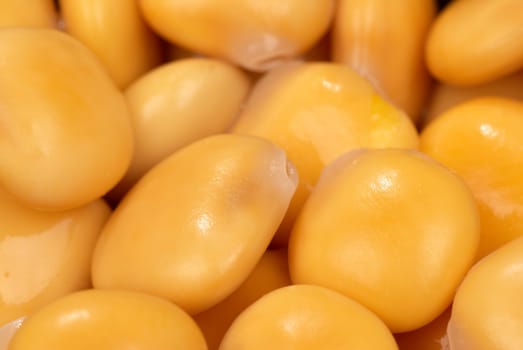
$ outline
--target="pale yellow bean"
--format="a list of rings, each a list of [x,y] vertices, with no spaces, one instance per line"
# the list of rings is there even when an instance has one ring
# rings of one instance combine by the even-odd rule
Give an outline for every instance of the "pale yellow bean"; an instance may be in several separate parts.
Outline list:
[[[160,63],[162,59],[162,50],[160,41],[147,26],[142,18],[137,2],[133,0],[61,0],[60,3],[66,31],[89,47],[104,64],[108,72],[118,86],[123,88],[143,74]]]
[[[284,215],[297,185],[296,170],[288,161],[283,151],[267,141],[253,137],[233,135],[217,135],[200,140],[178,151],[160,163],[144,176],[123,200],[105,227],[94,254],[92,271],[95,288],[127,289],[141,291],[169,299],[191,314],[195,314],[211,307],[230,295],[248,276],[264,253]]]
[[[184,0],[140,0],[144,16],[153,29],[168,40],[196,52],[225,59],[251,70],[266,71],[291,58],[296,57],[312,47],[328,29],[334,9],[335,2],[331,0],[215,0],[188,1]]]
[[[517,71],[523,67],[523,0],[458,0],[451,3],[438,17],[434,23],[428,38],[426,50],[427,64],[432,74],[440,80],[451,85],[470,86],[489,82]]]
[[[523,236],[503,246],[477,263],[469,272],[458,289],[453,303],[451,316],[448,328],[448,333],[451,350],[518,350],[523,348],[523,279]]]
[[[200,327],[206,339],[209,350],[217,350],[224,335],[237,316],[248,307],[269,292],[278,288],[286,286],[291,284],[288,269],[286,248],[277,250],[267,250],[253,271],[240,287],[224,300],[213,307],[205,311],[194,316],[195,320]]]
[[[0,28],[5,27],[15,27],[19,26],[30,27],[43,27],[52,28],[56,26],[57,16],[53,0],[0,0]]]
[[[418,144],[417,131],[408,116],[384,100],[367,80],[345,65],[330,63],[298,63],[288,65],[272,71],[263,77],[255,87],[232,130],[236,133],[257,136],[267,139],[283,148],[298,169],[300,181],[297,191],[284,221],[274,241],[277,245],[285,246],[294,221],[303,204],[315,185],[323,168],[346,151],[362,147],[375,148],[397,147],[402,148],[416,148]]]
[[[379,316],[393,332],[411,331],[429,323],[448,307],[461,280],[474,262],[480,238],[479,215],[471,192],[460,178],[438,163],[417,151],[411,150],[387,149],[383,150],[360,150],[347,153],[326,167],[319,181],[295,223],[289,240],[289,268],[292,281],[297,284],[315,284],[333,289],[361,303]]]
[[[0,325],[31,313],[59,297],[90,286],[90,268],[91,256],[99,234],[110,214],[110,209],[103,201],[99,200],[77,209],[56,213],[41,212],[25,207],[0,188]]]
[[[9,350],[113,350],[117,349],[150,350],[169,350],[173,349],[194,350],[207,350],[204,338],[194,321],[180,308],[165,300],[144,294],[126,291],[114,291],[86,290],[68,295],[42,308],[26,319],[11,341]]]
[[[425,128],[420,137],[421,142],[420,147],[422,151],[454,171],[465,181],[473,193],[480,211],[481,227],[481,237],[478,258],[485,256],[511,240],[523,235],[523,169],[522,165],[523,149],[523,102],[503,98],[483,97],[464,102],[448,110]]]
[[[157,163],[178,149],[204,137],[224,132],[232,125],[249,90],[250,84],[248,77],[240,70],[224,62],[211,59],[195,59],[179,60],[160,67],[148,73],[126,89],[125,94],[130,109],[135,138],[135,150],[129,170],[123,180],[111,194],[112,198],[118,199],[142,176]]]
[[[133,145],[130,118],[125,99],[105,72],[101,64],[91,52],[76,40],[68,35],[55,30],[44,29],[11,28],[0,30],[0,153],[2,157],[0,164],[0,184],[29,206],[47,210],[63,210],[81,206],[105,194],[121,179],[130,163]]]
[[[360,304],[340,294],[326,288],[308,285],[295,285],[277,289],[265,295],[240,314],[227,332],[220,346],[219,350],[264,350],[268,348],[275,350],[286,350],[290,349],[311,350],[325,349],[340,350],[347,349],[370,350],[398,350],[397,346],[390,331],[378,317]]]
[[[420,119],[421,113],[429,93],[430,79],[425,63],[425,40],[435,15],[436,10],[434,0],[339,0],[333,28],[333,39],[332,48],[334,61],[346,63],[369,80],[380,93],[390,101],[403,110],[416,122]]]

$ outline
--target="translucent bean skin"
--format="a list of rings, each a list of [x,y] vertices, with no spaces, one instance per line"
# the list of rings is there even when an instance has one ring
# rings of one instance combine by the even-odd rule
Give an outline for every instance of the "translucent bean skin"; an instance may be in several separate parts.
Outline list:
[[[90,48],[104,64],[109,74],[119,87],[123,88],[161,62],[163,54],[160,41],[144,22],[136,1],[120,0],[61,0],[60,5],[66,31]]]
[[[335,350],[349,349],[372,350],[376,349],[385,350],[397,350],[397,346],[391,333],[379,318],[367,309],[354,301],[340,294],[328,289],[316,286],[302,285],[295,285],[277,289],[265,295],[240,314],[226,334],[218,350],[237,350],[246,349],[257,350],[266,349],[269,339],[271,348],[275,350],[295,349],[308,350],[330,349]]]
[[[90,269],[92,253],[101,230],[111,212],[105,201],[98,200],[77,209],[56,213],[42,212],[28,208],[20,203],[4,190],[0,188],[0,325],[31,313],[52,301],[71,292],[87,288],[91,285]]]
[[[276,246],[286,246],[291,228],[298,213],[306,199],[314,187],[324,167],[345,152],[362,147],[375,148],[395,147],[400,148],[418,148],[418,133],[409,117],[382,98],[369,82],[345,65],[330,63],[295,63],[273,70],[262,78],[254,88],[237,122],[231,130],[235,133],[262,137],[282,147],[299,172],[300,182],[290,208],[274,240]]]
[[[8,350],[9,343],[10,343],[12,338],[16,332],[17,332],[21,325],[23,321],[23,318],[21,318],[16,320],[2,326],[0,326],[0,350]]]
[[[159,67],[143,76],[128,87],[124,93],[129,106],[135,138],[135,149],[130,167],[117,188],[112,191],[111,198],[119,199],[152,167],[178,149],[202,138],[227,131],[233,123],[250,88],[250,81],[242,71],[232,65],[213,59],[195,58],[176,61]]]
[[[315,189],[302,210],[291,233],[289,244],[289,266],[292,282],[299,284],[315,284],[333,289],[359,302],[377,314],[394,333],[413,330],[428,324],[448,307],[461,280],[474,261],[479,241],[479,215],[471,192],[460,178],[438,163],[417,151],[409,150],[388,149],[384,150],[361,150],[347,153],[326,167]]]
[[[521,297],[523,293],[523,237],[508,243],[481,260],[470,270],[457,291],[452,308],[451,318],[448,327],[448,333],[451,349],[456,350],[515,350],[523,348],[523,302]]]
[[[122,201],[103,230],[94,254],[92,267],[93,283],[96,288],[119,288],[142,291],[171,300],[188,312],[194,314],[204,311],[227,297],[245,280],[254,268],[269,244],[288,207],[297,183],[296,169],[287,161],[284,151],[266,141],[255,137],[223,134],[206,138],[191,144],[170,156],[147,173]]]
[[[266,71],[290,59],[295,58],[309,49],[319,40],[329,27],[334,10],[335,1],[331,0],[288,0],[284,2],[277,0],[209,0],[190,1],[179,0],[139,0],[145,18],[154,30],[171,42],[205,55],[222,58],[248,69],[256,71]]]
[[[105,72],[103,67],[90,51],[73,38],[58,31],[46,29],[8,28],[0,31],[0,122],[0,183],[28,206],[44,210],[66,210],[84,205],[104,195],[121,179],[130,163],[133,146],[132,131],[125,99]]]
[[[421,135],[421,150],[451,169],[461,176],[470,188],[476,200],[480,212],[481,226],[481,237],[478,258],[483,257],[505,243],[523,234],[523,170],[521,166],[523,153],[523,102],[508,99],[483,97],[467,101],[452,108],[436,119],[424,129]]]
[[[437,18],[428,37],[426,45],[426,57],[428,66],[432,74],[440,80],[451,85],[466,86],[476,85],[492,81],[515,72],[523,67],[523,2],[519,0],[461,0],[452,2]]]
[[[205,340],[194,321],[181,309],[175,305],[159,298],[144,294],[125,291],[86,290],[68,295],[41,309],[26,319],[12,340],[8,350],[74,350],[107,350],[122,349],[145,350],[169,350],[173,349],[206,350]]]

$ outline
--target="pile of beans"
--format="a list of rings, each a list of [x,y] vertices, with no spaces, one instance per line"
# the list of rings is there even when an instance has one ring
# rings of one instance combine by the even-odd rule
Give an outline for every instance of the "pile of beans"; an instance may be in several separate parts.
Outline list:
[[[348,349],[371,350],[523,350],[523,0],[459,0],[439,2],[429,0],[0,0],[0,350],[143,350]]]

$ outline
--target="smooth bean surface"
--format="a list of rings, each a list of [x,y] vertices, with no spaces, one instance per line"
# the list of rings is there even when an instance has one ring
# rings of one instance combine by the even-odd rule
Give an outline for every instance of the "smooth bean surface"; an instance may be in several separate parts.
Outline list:
[[[19,0],[15,1],[9,0],[0,0],[0,28],[5,27],[16,27],[20,26],[29,27],[33,27],[52,28],[56,26],[57,16],[53,0]]]
[[[427,40],[426,53],[427,64],[432,74],[440,80],[452,85],[465,86],[481,84],[492,81],[517,71],[523,67],[523,2],[519,0],[459,0],[453,2],[439,15],[434,24]]]
[[[65,25],[66,31],[90,48],[103,63],[108,73],[118,86],[123,88],[161,62],[163,53],[160,40],[145,24],[136,1],[120,0],[60,0],[61,12]]]
[[[375,148],[418,148],[418,136],[415,128],[408,116],[384,100],[368,82],[350,68],[340,64],[326,63],[298,63],[279,68],[270,72],[257,84],[232,130],[234,133],[251,135],[264,138],[282,147],[287,153],[290,160],[296,165],[300,179],[297,191],[274,243],[279,246],[285,246],[294,221],[303,204],[314,187],[324,167],[345,152],[362,147]]]
[[[332,51],[333,61],[347,64],[371,82],[379,93],[408,114],[415,121],[419,120],[429,93],[431,83],[424,57],[426,37],[430,28],[436,11],[434,0],[339,0],[333,28],[333,38]]]
[[[103,230],[93,257],[93,283],[96,288],[137,290],[169,299],[191,314],[199,313],[213,306],[231,294],[250,274],[267,248],[286,211],[297,184],[296,171],[281,149],[263,139],[236,135],[219,135],[205,138],[178,151],[152,169],[131,191],[120,204]]]
[[[50,29],[8,28],[0,31],[0,152],[2,156],[0,164],[0,184],[28,206],[44,210],[64,210],[82,206],[104,195],[121,179],[130,163],[133,147],[132,132],[128,108],[122,94],[107,75],[102,65],[89,50],[69,35]]]
[[[328,29],[334,12],[335,0],[288,0],[284,2],[277,0],[203,0],[196,1],[174,0],[139,0],[144,15],[151,27],[168,40],[199,53],[225,59],[248,69],[256,71],[266,71],[303,53],[314,45]]]
[[[454,107],[439,117],[421,133],[421,150],[454,171],[462,177],[474,194],[480,212],[481,224],[481,237],[478,258],[484,256],[509,241],[523,234],[523,169],[522,165],[523,145],[523,103],[509,99],[485,97],[471,100]]]
[[[104,201],[98,200],[77,209],[55,213],[42,212],[25,207],[4,190],[0,188],[0,325],[29,314],[57,298],[77,290],[87,288],[91,285],[90,270],[92,252],[102,228],[112,212]]]
[[[178,61],[163,65],[143,76],[126,89],[124,93],[129,107],[135,138],[135,145],[132,162],[125,176],[111,194],[112,198],[119,199],[149,170],[159,162],[180,148],[200,139],[215,134],[226,132],[236,118],[241,106],[249,91],[250,85],[248,77],[234,66],[218,60],[199,58],[178,60]]]
[[[256,350],[266,349],[269,341],[273,350],[297,349],[307,350],[320,349],[327,349],[396,350],[397,346],[392,335],[382,321],[371,312],[352,300],[331,290],[317,286],[299,285],[280,288],[267,294],[240,314],[226,334],[219,350],[232,350],[249,349]]]
[[[523,316],[521,283],[523,212],[523,0],[55,0],[0,0],[0,350],[55,350],[68,349],[131,350],[362,349],[383,350],[523,350]]]
[[[485,350],[514,350],[523,348],[523,301],[521,297],[523,293],[523,238],[519,238],[505,245],[480,261],[470,270],[456,293],[448,329],[451,350],[466,350],[470,349]]]
[[[87,290],[68,295],[44,307],[26,319],[11,341],[9,350],[64,350],[68,349],[87,350],[97,349],[102,350],[126,349],[141,350],[169,350],[174,349],[207,350],[204,338],[194,321],[181,309],[175,305],[164,300],[148,295],[126,291],[113,291]]]
[[[228,297],[213,307],[193,317],[200,327],[206,339],[209,350],[218,349],[224,335],[235,319],[241,312],[261,297],[271,291],[291,284],[288,270],[287,257],[287,253],[285,249],[280,249],[276,250],[267,250],[247,279]]]
[[[463,181],[443,166],[417,151],[389,149],[385,150],[361,150],[348,153],[329,165],[324,171],[317,186],[301,212],[291,233],[289,245],[289,266],[292,281],[296,284],[315,284],[330,288],[356,300],[377,314],[393,332],[403,332],[420,328],[434,319],[448,307],[461,280],[474,261],[479,241],[479,216],[472,194]]]

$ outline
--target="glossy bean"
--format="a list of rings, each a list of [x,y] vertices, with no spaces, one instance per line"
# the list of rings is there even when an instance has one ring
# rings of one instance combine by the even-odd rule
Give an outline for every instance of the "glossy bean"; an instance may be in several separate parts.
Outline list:
[[[77,209],[56,213],[42,212],[27,208],[16,200],[4,190],[0,188],[0,325],[31,313],[50,302],[71,292],[89,287],[91,283],[90,266],[92,253],[101,230],[110,215],[110,209],[102,200],[98,200]]]
[[[356,302],[331,290],[316,286],[297,285],[280,288],[267,294],[253,304],[238,316],[226,334],[219,350],[238,350],[243,349],[260,350],[269,347],[274,350],[297,349],[306,350],[325,349],[396,350],[397,346],[392,335],[382,321],[371,312]]]
[[[179,307],[159,298],[139,293],[124,291],[111,291],[87,290],[68,295],[41,309],[26,319],[11,341],[9,350],[64,350],[68,349],[85,350],[93,350],[134,349],[138,350],[167,349],[206,350],[205,340],[194,321]]]
[[[277,246],[285,246],[295,218],[315,184],[323,168],[346,151],[362,147],[377,148],[397,147],[402,148],[418,148],[418,137],[415,127],[405,114],[381,98],[371,84],[351,69],[341,64],[325,63],[296,63],[270,72],[258,82],[232,130],[234,133],[252,135],[264,138],[282,147],[299,171],[300,181],[295,197],[274,242]]]
[[[523,292],[523,237],[506,244],[477,263],[469,272],[460,286],[456,294],[448,327],[448,332],[451,350],[514,350],[523,348],[523,302],[521,296]]]
[[[120,0],[60,0],[61,11],[65,25],[66,31],[90,48],[103,63],[109,74],[119,87],[123,88],[152,68],[160,64],[163,54],[160,41],[144,22],[136,1]]]
[[[371,82],[380,93],[405,112],[416,122],[420,119],[421,113],[428,96],[431,82],[425,62],[425,41],[436,12],[434,0],[340,0],[333,25],[333,61],[347,64]]]
[[[144,176],[119,205],[102,232],[93,257],[93,283],[96,288],[113,288],[136,290],[164,297],[174,302],[193,315],[213,306],[228,296],[245,280],[261,258],[283,217],[295,189],[297,181],[296,171],[281,149],[262,139],[235,135],[217,135],[200,140],[178,151],[160,163]]]
[[[106,74],[101,64],[88,49],[67,34],[47,29],[9,28],[0,30],[0,137],[0,183],[28,206],[45,210],[64,210],[82,206],[104,195],[121,179],[130,163],[133,145],[132,132],[127,105],[122,94]]]
[[[459,0],[451,3],[437,18],[428,37],[426,45],[426,57],[428,66],[432,74],[440,80],[451,85],[467,86],[480,84],[489,82],[515,72],[523,67],[523,2],[519,0]]]
[[[421,150],[450,168],[462,177],[472,191],[480,211],[481,225],[481,237],[478,258],[484,256],[509,241],[523,234],[523,170],[521,166],[523,153],[523,103],[507,99],[486,97],[471,100],[458,105],[444,113],[425,128],[421,136]]]
[[[356,300],[377,314],[393,332],[404,332],[419,328],[429,323],[445,310],[451,302],[456,288],[474,261],[479,241],[479,216],[471,192],[460,178],[443,166],[417,151],[388,149],[384,150],[361,150],[348,153],[329,165],[324,171],[317,186],[301,212],[292,231],[289,244],[289,265],[292,282],[299,284],[316,284],[336,290]]]
[[[296,57],[312,47],[328,29],[333,14],[335,2],[331,0],[288,0],[284,2],[277,0],[202,0],[188,2],[184,0],[139,0],[144,15],[151,27],[168,40],[196,52],[215,57],[223,58],[248,69],[258,71],[266,71],[288,60]]]
[[[112,191],[111,198],[119,199],[151,168],[163,159],[182,147],[207,136],[224,132],[232,125],[249,90],[250,84],[248,77],[241,71],[233,66],[218,60],[199,58],[176,61],[162,66],[146,74],[126,89],[125,94],[129,107],[135,138],[135,149],[130,167],[118,187]]]
[[[249,306],[267,293],[271,291],[291,284],[288,270],[287,253],[285,249],[267,250],[254,269],[246,280],[228,297],[213,307],[193,317],[200,327],[206,339],[209,350],[217,350],[226,332],[238,315]]]

